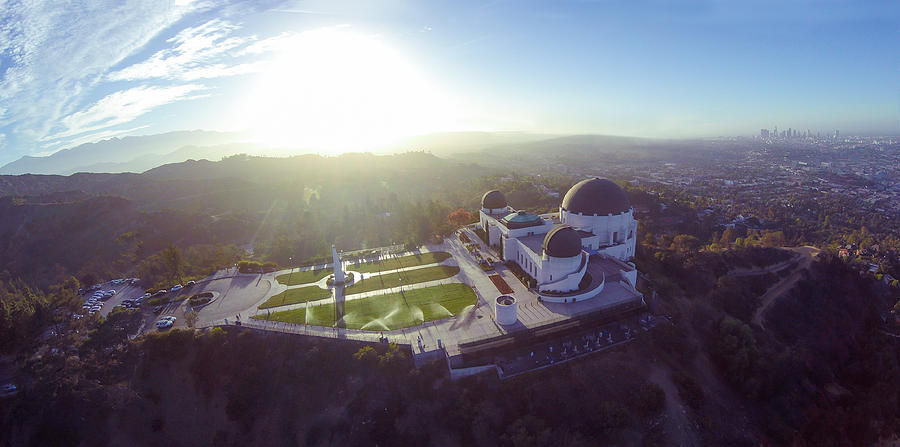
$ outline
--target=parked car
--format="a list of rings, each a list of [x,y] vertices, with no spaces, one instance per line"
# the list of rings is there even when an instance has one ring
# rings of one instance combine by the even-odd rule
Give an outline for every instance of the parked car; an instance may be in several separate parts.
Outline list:
[[[193,280],[186,282],[185,288],[186,287],[190,287],[195,285],[197,283]]]
[[[18,390],[17,386],[11,383],[0,386],[0,396],[4,397],[13,395],[17,394]]]
[[[151,293],[145,293],[143,296],[144,299],[150,298],[152,296]]]
[[[160,319],[165,320],[172,321],[173,323],[176,321],[176,317],[172,316],[165,316]]]
[[[168,291],[169,290],[163,289],[160,290],[155,293],[158,295],[160,295],[168,293]]]
[[[156,322],[156,326],[158,329],[171,328],[174,322],[170,320],[162,319]]]
[[[173,286],[168,290],[171,292],[175,292],[180,290],[183,288],[182,285],[178,284]]]

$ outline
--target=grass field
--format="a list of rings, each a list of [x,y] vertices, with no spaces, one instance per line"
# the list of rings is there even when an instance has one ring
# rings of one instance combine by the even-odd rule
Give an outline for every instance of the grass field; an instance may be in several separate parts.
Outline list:
[[[435,266],[412,270],[379,275],[374,277],[365,279],[350,286],[345,289],[345,295],[360,293],[418,283],[448,278],[454,276],[459,273],[459,267],[453,266]]]
[[[344,322],[347,328],[376,331],[393,330],[418,325],[424,322],[441,319],[460,314],[475,304],[476,296],[470,286],[459,283],[442,285],[405,291],[403,295],[396,293],[346,301],[345,308]],[[334,303],[309,308],[308,325],[327,326],[334,326]],[[255,319],[285,322],[300,324],[307,323],[306,309],[300,308],[287,311],[273,312],[269,315],[254,316]]]
[[[450,257],[450,254],[446,252],[427,252],[416,255],[409,255],[396,258],[390,258],[379,262],[348,267],[349,270],[357,271],[365,273],[374,273],[389,270],[396,270],[396,269],[442,262]]]
[[[303,271],[296,271],[292,273],[278,275],[275,279],[280,283],[289,286],[316,282],[334,272],[331,268],[326,269]]]
[[[450,257],[450,254],[446,252],[427,252],[416,255],[409,255],[398,258],[392,258],[373,263],[349,266],[345,269],[355,271],[366,273],[375,273],[383,271],[442,262]],[[333,268],[326,268],[314,271],[296,271],[292,273],[278,275],[275,279],[280,283],[288,286],[313,283],[333,273]]]
[[[333,296],[331,291],[323,289],[317,286],[306,286],[287,290],[271,297],[258,307],[264,309],[268,308],[317,300]]]

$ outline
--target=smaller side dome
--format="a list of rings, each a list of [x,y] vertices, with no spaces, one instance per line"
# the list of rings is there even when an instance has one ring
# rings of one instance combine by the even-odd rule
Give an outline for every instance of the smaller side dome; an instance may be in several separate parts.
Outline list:
[[[539,216],[520,210],[509,214],[502,218],[502,221],[507,227],[512,229],[519,228],[542,225],[542,220]]]
[[[557,225],[546,234],[542,247],[544,252],[547,256],[562,258],[568,258],[577,256],[582,252],[581,238],[576,230],[572,227],[568,225]]]
[[[506,208],[507,202],[505,197],[501,191],[495,190],[491,190],[484,194],[482,198],[482,208],[489,209],[497,209]]]

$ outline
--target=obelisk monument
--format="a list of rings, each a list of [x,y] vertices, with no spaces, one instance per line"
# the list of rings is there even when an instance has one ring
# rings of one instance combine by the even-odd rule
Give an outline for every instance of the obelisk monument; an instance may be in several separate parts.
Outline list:
[[[334,245],[332,245],[332,249],[334,270],[334,285],[344,284],[345,280],[343,271],[341,261],[336,250]]]

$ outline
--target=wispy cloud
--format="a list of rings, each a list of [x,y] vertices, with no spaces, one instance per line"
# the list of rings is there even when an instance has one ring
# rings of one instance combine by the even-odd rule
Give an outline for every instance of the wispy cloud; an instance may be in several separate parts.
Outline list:
[[[203,86],[196,84],[188,84],[179,86],[163,87],[153,87],[143,86],[116,92],[104,97],[86,109],[71,114],[61,119],[66,130],[49,136],[43,139],[50,140],[64,138],[128,123],[143,115],[157,107],[177,101],[190,98],[192,93],[202,90]]]
[[[108,70],[144,46],[153,38],[189,13],[207,5],[200,3],[180,3],[131,1],[110,3],[98,2],[63,4],[54,1],[4,2],[0,0],[0,127],[24,142],[44,140],[50,134],[65,134],[71,131],[73,122],[63,123],[62,116],[78,116],[80,109],[93,102],[90,94]],[[109,124],[117,119],[106,119]]]
[[[111,80],[136,80],[153,79],[184,80],[188,81],[247,73],[252,72],[256,65],[248,63],[236,63],[232,54],[238,49],[257,39],[253,36],[245,37],[231,35],[240,27],[223,20],[215,19],[198,26],[185,29],[166,41],[173,46],[156,52],[146,60],[112,73],[107,77]]]

